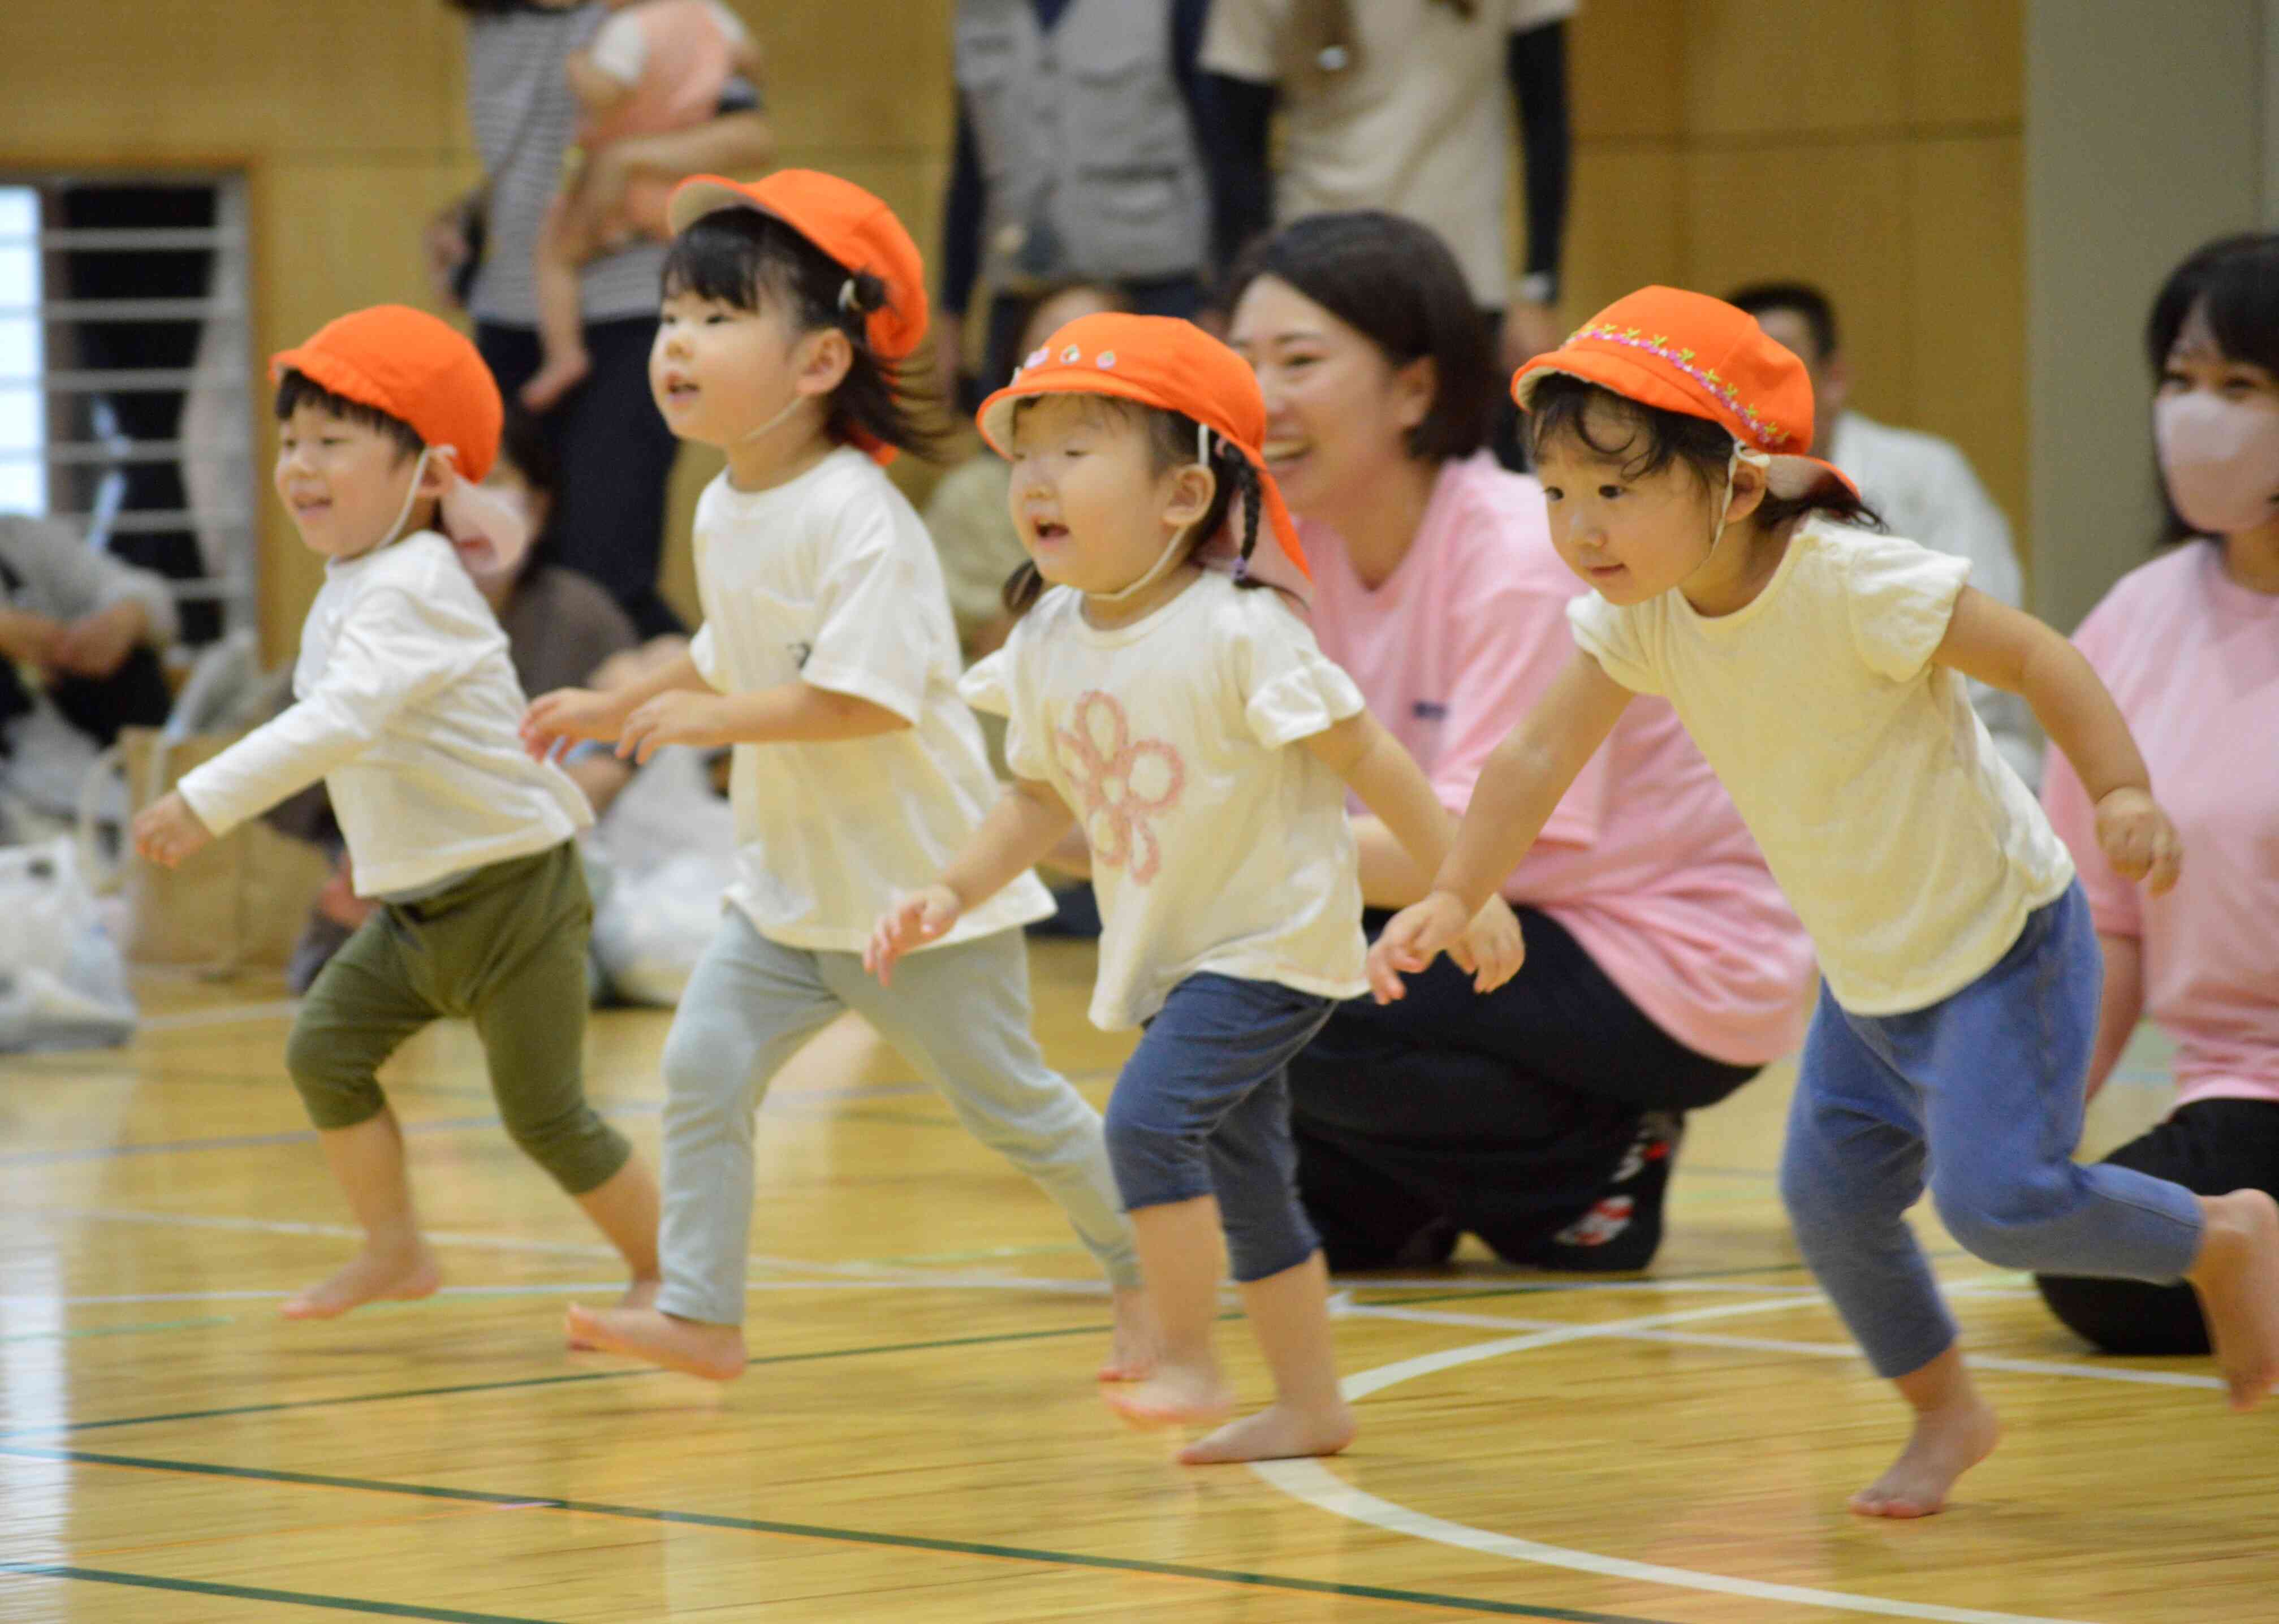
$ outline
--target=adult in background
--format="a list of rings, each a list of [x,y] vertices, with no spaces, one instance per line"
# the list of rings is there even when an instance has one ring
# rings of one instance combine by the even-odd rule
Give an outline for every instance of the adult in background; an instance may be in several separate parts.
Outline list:
[[[2073,851],[2103,951],[2102,999],[2089,1087],[2104,1084],[2143,1015],[2175,1038],[2175,1103],[2167,1119],[2106,1159],[2210,1196],[2248,1186],[2279,1196],[2279,235],[2248,235],[2215,241],[2184,261],[2157,295],[2145,335],[2153,379],[2152,429],[2168,503],[2165,553],[2120,580],[2074,637],[2127,716],[2186,855],[2175,888],[2156,898],[2116,877],[2095,840],[2095,812],[2076,773],[2053,750],[2042,791],[2052,821]],[[2057,1318],[2102,1350],[2128,1355],[2209,1352],[2207,1326],[2191,1287],[2045,1275],[2037,1283]]]
[[[428,222],[426,247],[440,292],[474,315],[478,346],[506,396],[512,400],[541,364],[533,258],[581,111],[566,76],[568,57],[589,45],[610,12],[595,0],[448,0],[468,17],[466,52],[470,118],[487,177],[480,261],[474,263],[464,227],[469,199],[457,200]],[[652,402],[646,369],[656,326],[664,243],[641,239],[587,262],[579,277],[579,302],[592,371],[541,419],[564,471],[556,561],[602,583],[645,637],[683,629],[657,591],[668,479],[679,448]],[[715,118],[694,127],[617,140],[593,155],[580,187],[595,215],[610,215],[632,180],[756,169],[771,162],[774,143],[752,85],[732,80]]]
[[[1814,449],[1853,479],[1867,503],[1880,513],[1893,533],[1970,561],[1970,585],[2012,607],[2021,607],[2023,582],[2008,523],[1958,447],[1930,433],[1881,424],[1848,407],[1853,376],[1841,347],[1834,305],[1822,290],[1804,282],[1758,283],[1735,291],[1726,301],[1752,314],[1770,337],[1803,360],[1812,380],[1816,421],[1823,425]],[[2040,784],[2044,740],[2022,698],[1973,680],[1968,686],[1972,702],[2003,757],[2030,787]]]
[[[1502,891],[1522,918],[1529,952],[1517,977],[1485,997],[1445,960],[1409,982],[1403,1001],[1343,1003],[1291,1071],[1301,1193],[1336,1268],[1411,1266],[1443,1260],[1468,1230],[1512,1262],[1562,1269],[1634,1269],[1652,1260],[1684,1114],[1723,1099],[1799,1041],[1814,955],[1737,813],[1665,701],[1634,701]],[[1578,585],[1554,551],[1541,487],[1481,451],[1501,380],[1458,262],[1428,229],[1402,217],[1367,211],[1309,217],[1288,226],[1237,265],[1230,340],[1257,370],[1270,415],[1265,456],[1295,513],[1314,576],[1312,624],[1322,648],[1352,674],[1371,709],[1419,762],[1451,812],[1462,811],[1486,758],[1573,655],[1564,610]],[[1370,931],[1431,887],[1380,823],[1355,817]]]
[[[965,322],[978,282],[990,288],[978,376],[1001,379],[1018,361],[1017,340],[1029,311],[1042,292],[1077,281],[1112,285],[1124,309],[1142,314],[1191,318],[1200,306],[1209,261],[1209,203],[1199,129],[1195,61],[1210,0],[958,0],[954,23],[956,124],[941,251],[941,295],[933,316],[935,354],[941,385],[971,407],[979,402],[967,373]]]

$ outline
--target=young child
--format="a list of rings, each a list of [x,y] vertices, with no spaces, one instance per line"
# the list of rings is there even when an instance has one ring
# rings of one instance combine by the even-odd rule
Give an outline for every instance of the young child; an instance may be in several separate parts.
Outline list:
[[[670,743],[734,747],[732,792],[742,849],[730,909],[687,985],[664,1050],[663,1288],[652,1307],[570,1314],[577,1338],[712,1380],[733,1379],[747,1363],[742,1317],[753,1188],[753,1116],[771,1076],[821,1026],[852,1007],[947,1096],[968,1129],[1047,1188],[1104,1268],[1115,1295],[1116,1340],[1104,1375],[1144,1374],[1152,1354],[1130,1228],[1118,1211],[1097,1115],[1044,1061],[1031,1032],[1023,924],[1053,911],[1032,877],[974,914],[888,992],[863,976],[859,955],[879,908],[933,875],[979,824],[995,792],[978,725],[957,695],[958,655],[940,571],[921,522],[878,464],[925,439],[896,391],[896,372],[926,329],[923,264],[908,234],[882,202],[838,177],[792,169],[748,187],[702,176],[679,188],[650,379],[659,405],[678,436],[725,451],[728,467],[699,500],[694,544],[705,624],[685,657],[617,693],[562,689],[532,706],[525,738],[540,753],[564,739],[611,739],[637,760]]]
[[[142,855],[169,867],[321,777],[350,853],[357,892],[382,901],[309,989],[287,1046],[287,1064],[365,1238],[361,1252],[332,1277],[285,1302],[287,1317],[327,1319],[375,1298],[421,1298],[437,1290],[441,1272],[418,1229],[405,1174],[402,1132],[374,1072],[406,1038],[440,1016],[471,1016],[483,1041],[500,1111],[515,1142],[574,1197],[629,1263],[635,1302],[656,1290],[656,1190],[626,1140],[591,1109],[581,1086],[589,901],[572,836],[591,818],[582,797],[559,770],[528,760],[517,736],[524,702],[499,626],[443,530],[481,531],[507,551],[512,527],[473,487],[495,458],[503,407],[489,372],[469,341],[431,315],[385,305],[344,316],[272,361],[281,431],[274,484],[306,545],[326,558],[326,579],[306,618],[290,709],[191,773],[134,821],[133,839]]]
[[[1578,652],[1549,693],[1490,760],[1432,895],[1394,917],[1372,951],[1370,975],[1379,998],[1394,998],[1521,856],[1635,691],[1667,695],[1728,790],[1816,946],[1826,979],[1803,1053],[1781,1183],[1805,1258],[1872,1362],[1916,1412],[1913,1436],[1893,1467],[1851,1501],[1860,1514],[1912,1518],[1939,1511],[1954,1480],[1994,1447],[1996,1418],[1965,1372],[1952,1321],[1903,1214],[1929,1184],[1945,1227],[1970,1252],[2003,1268],[2192,1283],[2206,1307],[2235,1407],[2252,1406],[2279,1373],[2279,1208],[2260,1191],[2204,1198],[2131,1170],[2073,1164],[2100,984],[2097,940],[2066,849],[1968,706],[1966,677],[2023,694],[2095,801],[2098,844],[2116,871],[2158,894],[2174,883],[2181,854],[2125,722],[2089,665],[2054,631],[1964,585],[1968,563],[1907,541],[1823,521],[1871,518],[1842,474],[1799,453],[1812,441],[1812,395],[1804,366],[1739,310],[1701,295],[1654,287],[1623,299],[1515,377],[1561,556],[1593,590],[1569,608]]]
[[[1272,1407],[1216,1429],[1180,1453],[1189,1464],[1336,1453],[1355,1429],[1335,1374],[1322,1251],[1297,1199],[1285,1069],[1342,1000],[1365,990],[1358,860],[1344,805],[1348,785],[1426,869],[1438,864],[1453,824],[1424,778],[1276,590],[1245,590],[1262,501],[1277,547],[1303,571],[1293,526],[1261,457],[1266,413],[1253,372],[1231,349],[1183,320],[1101,313],[1063,326],[979,414],[984,437],[1012,463],[1011,511],[1032,560],[1008,586],[1015,610],[1052,583],[1001,651],[968,673],[968,696],[1008,716],[1007,755],[1017,779],[954,863],[880,918],[865,960],[884,982],[925,961],[903,955],[955,931],[1082,820],[1105,926],[1092,1019],[1105,1030],[1147,1026],[1108,1107],[1108,1144],[1164,1344],[1158,1373],[1109,1403],[1138,1425],[1221,1421],[1234,1401],[1213,1351],[1222,1225],[1242,1299],[1275,1381]],[[1492,898],[1462,938],[1483,976],[1502,980],[1517,963],[1517,923]],[[1203,563],[1231,527],[1240,534],[1234,574]]]
[[[714,117],[724,88],[735,74],[757,78],[761,52],[741,20],[718,0],[608,0],[613,12],[587,49],[570,56],[564,72],[583,114],[579,144],[585,164],[549,209],[533,257],[542,364],[519,392],[523,406],[542,413],[587,375],[592,364],[584,341],[579,272],[584,264],[612,243],[632,235],[665,235],[665,203],[671,182],[639,173],[628,180],[623,201],[605,216],[596,211],[586,190],[593,160],[604,148],[631,137],[689,128]]]

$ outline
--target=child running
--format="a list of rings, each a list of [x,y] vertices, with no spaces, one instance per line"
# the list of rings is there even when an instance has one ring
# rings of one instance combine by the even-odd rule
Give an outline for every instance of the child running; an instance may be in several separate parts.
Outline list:
[[[628,1301],[645,1301],[656,1288],[656,1188],[630,1145],[588,1106],[581,1084],[590,903],[573,835],[593,820],[583,796],[560,770],[527,758],[517,735],[525,704],[503,632],[444,530],[514,551],[514,520],[474,487],[495,460],[503,411],[496,386],[471,342],[432,315],[386,305],[344,316],[272,361],[280,435],[274,484],[306,545],[328,561],[304,626],[290,709],[196,770],[134,820],[137,852],[169,867],[321,777],[344,834],[357,892],[382,902],[311,985],[287,1044],[286,1062],[365,1240],[342,1269],[282,1305],[288,1318],[327,1319],[375,1298],[421,1298],[437,1291],[441,1275],[413,1214],[399,1122],[375,1080],[376,1069],[414,1032],[444,1015],[472,1018],[507,1131],[586,1211],[633,1269]]]
[[[1592,590],[1569,606],[1579,653],[1488,763],[1431,895],[1392,920],[1370,954],[1370,981],[1383,1000],[1448,943],[1520,857],[1634,693],[1666,694],[1734,800],[1818,950],[1825,980],[1802,1056],[1780,1179],[1804,1257],[1874,1365],[1915,1410],[1914,1433],[1895,1464],[1850,1503],[1863,1516],[1928,1516],[1997,1441],[1997,1419],[1966,1373],[1951,1319],[1904,1214],[1929,1184],[1943,1223],[1965,1249],[2001,1268],[2192,1283],[2205,1306],[2234,1407],[2252,1407],[2279,1375],[2279,1207],[2257,1190],[2206,1198],[2121,1167],[2074,1164],[2101,978],[2098,944],[2068,852],[1969,707],[1965,678],[2022,694],[2090,793],[2099,847],[2118,872],[2157,894],[2175,884],[2181,852],[2125,722],[2088,663],[2053,630],[1965,585],[1967,563],[1840,521],[1874,520],[1845,476],[1811,457],[1812,397],[1804,366],[1738,310],[1697,294],[1652,287],[1621,300],[1515,378],[1561,556]]]
[[[906,230],[879,199],[836,176],[793,169],[748,186],[702,176],[677,188],[650,382],[675,434],[725,451],[728,466],[699,499],[694,543],[704,624],[685,657],[624,691],[557,690],[532,705],[525,742],[541,755],[564,739],[603,739],[641,762],[664,745],[734,746],[731,782],[741,869],[718,932],[689,980],[664,1047],[663,1287],[652,1306],[568,1311],[573,1339],[718,1382],[736,1377],[748,1360],[742,1326],[754,1184],[754,1115],[771,1077],[823,1025],[852,1008],[946,1095],[963,1124],[1050,1192],[1106,1272],[1114,1295],[1115,1338],[1103,1378],[1131,1379],[1150,1369],[1153,1347],[1130,1227],[1118,1210],[1098,1115],[1043,1059],[1032,1036],[1023,925],[1054,911],[1033,876],[965,919],[888,992],[863,975],[860,957],[873,920],[897,892],[922,885],[974,833],[996,792],[978,726],[957,694],[958,652],[941,572],[924,525],[879,464],[925,440],[897,391],[896,372],[926,330],[923,263]]]
[[[1348,785],[1427,869],[1439,863],[1454,824],[1422,774],[1278,594],[1248,575],[1262,502],[1280,551],[1302,571],[1293,526],[1260,454],[1266,413],[1253,372],[1232,351],[1187,322],[1105,313],[1069,323],[979,412],[984,437],[1012,463],[1011,513],[1031,560],[1007,586],[1008,609],[1030,611],[1004,648],[967,674],[968,697],[1008,716],[1007,756],[1017,779],[954,863],[880,917],[865,961],[885,984],[925,961],[912,950],[952,936],[1082,821],[1105,923],[1091,1019],[1104,1030],[1147,1027],[1108,1107],[1108,1143],[1164,1345],[1157,1374],[1107,1401],[1140,1426],[1218,1422],[1234,1407],[1213,1348],[1223,1229],[1233,1275],[1275,1383],[1272,1407],[1217,1429],[1180,1452],[1192,1464],[1336,1453],[1355,1431],[1335,1373],[1323,1254],[1297,1197],[1285,1069],[1343,1000],[1366,990],[1358,859],[1344,804]],[[1517,966],[1517,923],[1498,899],[1485,898],[1457,944],[1483,979],[1503,980]]]

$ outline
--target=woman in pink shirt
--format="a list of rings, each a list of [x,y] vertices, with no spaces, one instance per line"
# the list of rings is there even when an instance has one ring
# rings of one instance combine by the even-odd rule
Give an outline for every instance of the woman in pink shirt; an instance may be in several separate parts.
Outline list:
[[[1800,1039],[1813,954],[1735,811],[1665,701],[1636,701],[1503,890],[1523,917],[1529,956],[1517,977],[1485,997],[1445,961],[1415,978],[1401,1002],[1344,1004],[1291,1072],[1302,1194],[1335,1268],[1411,1266],[1444,1260],[1469,1230],[1511,1261],[1562,1269],[1633,1269],[1652,1259],[1684,1113],[1724,1098]],[[1462,813],[1485,759],[1571,656],[1564,607],[1579,588],[1552,548],[1540,487],[1481,451],[1500,379],[1455,261],[1429,229],[1391,214],[1355,211],[1297,220],[1236,267],[1231,341],[1258,371],[1270,413],[1266,456],[1294,511],[1313,570],[1315,635],[1425,770],[1451,812]],[[1374,819],[1355,817],[1370,932],[1429,884]]]
[[[2183,262],[2156,298],[2146,336],[2157,382],[2152,420],[2168,505],[2168,541],[2183,543],[2123,578],[2083,624],[2074,640],[2120,702],[2182,838],[2186,856],[2176,888],[2156,899],[2114,876],[2098,851],[2091,809],[2078,778],[2053,751],[2042,795],[2053,822],[2073,851],[2105,953],[2103,1004],[2089,1088],[2101,1087],[2145,1013],[2174,1038],[2176,1104],[2166,1121],[2107,1159],[2208,1195],[2251,1186],[2279,1196],[2279,235],[2218,240]],[[2037,1283],[2057,1317],[2094,1344],[2118,1354],[2207,1353],[2206,1327],[2190,1287],[2046,1275]]]

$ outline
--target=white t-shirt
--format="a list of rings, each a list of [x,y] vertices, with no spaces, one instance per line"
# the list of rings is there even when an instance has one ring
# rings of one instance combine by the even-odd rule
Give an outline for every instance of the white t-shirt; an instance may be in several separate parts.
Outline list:
[[[1376,208],[1394,211],[1432,227],[1457,257],[1477,304],[1502,310],[1510,297],[1506,199],[1514,136],[1505,69],[1508,36],[1572,16],[1577,0],[1480,0],[1469,14],[1440,0],[1357,0],[1349,6],[1356,60],[1343,72],[1289,73],[1295,0],[1214,0],[1201,57],[1202,67],[1231,77],[1280,86],[1284,131],[1283,161],[1276,188],[1277,218],[1285,223],[1315,212]]]
[[[761,493],[737,493],[721,475],[702,493],[694,517],[694,556],[704,621],[690,653],[707,680],[722,692],[753,692],[798,681],[867,700],[911,722],[910,728],[860,739],[734,746],[731,785],[739,842],[739,878],[727,896],[767,938],[810,950],[858,951],[895,893],[931,884],[965,845],[999,795],[977,722],[958,696],[959,655],[939,563],[918,516],[868,456],[841,447],[799,478]],[[1050,915],[1054,906],[1040,881],[1029,874],[960,920],[943,942],[969,940]]]
[[[505,635],[446,538],[427,530],[352,560],[331,562],[307,617],[294,676],[295,705],[182,778],[177,789],[217,837],[322,778],[349,851],[357,892],[371,897],[423,892],[457,874],[556,846],[594,821],[582,793],[556,767],[530,760],[518,733],[527,703],[513,671]]]
[[[1676,590],[1626,609],[1587,593],[1567,611],[1577,644],[1626,688],[1667,696],[1730,795],[1817,949],[1831,992],[1846,1010],[1872,1016],[1922,1009],[1974,982],[2009,950],[2031,911],[2060,896],[2074,877],[2073,862],[2030,793],[1997,751],[1955,670],[1931,664],[1970,568],[1966,562],[1900,539],[1810,524],[1796,532],[1775,575],[1753,601],[1727,617],[1703,617]]]
[[[1047,593],[1001,649],[969,671],[963,691],[977,707],[1008,716],[1007,761],[1019,777],[1048,782],[1083,822],[1104,926],[1091,1019],[1104,1030],[1127,1028],[1151,1018],[1178,984],[1200,972],[1272,983],[1338,1000],[1366,992],[1358,862],[1339,778],[1297,742],[1364,709],[1351,678],[1320,653],[1311,632],[1274,589],[1240,587],[1212,571],[1139,622],[1104,631],[1085,622],[1080,594],[1062,587]]]

